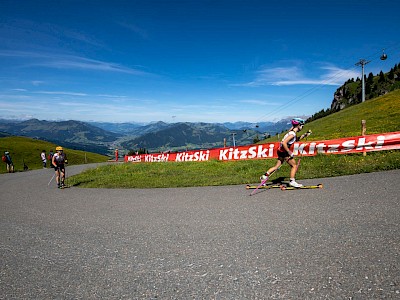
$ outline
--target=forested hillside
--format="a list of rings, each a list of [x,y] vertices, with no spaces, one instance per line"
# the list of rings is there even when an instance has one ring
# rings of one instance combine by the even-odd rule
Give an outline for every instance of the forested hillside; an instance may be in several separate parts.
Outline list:
[[[309,118],[307,122],[321,118],[330,114],[341,110],[349,106],[361,103],[362,99],[362,80],[359,78],[352,78],[347,81],[340,87],[336,91],[330,108],[324,109],[316,113]],[[384,74],[382,70],[379,74],[375,75],[372,72],[364,76],[365,86],[365,99],[366,101],[388,93],[395,90],[400,89],[400,65],[397,64],[388,72]]]

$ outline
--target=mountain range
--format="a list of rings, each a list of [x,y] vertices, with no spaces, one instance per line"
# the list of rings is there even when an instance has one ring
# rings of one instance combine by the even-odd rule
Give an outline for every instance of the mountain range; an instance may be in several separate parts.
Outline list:
[[[45,121],[34,119],[23,121],[18,121],[0,120],[0,130],[1,132],[16,136],[24,136],[47,141],[62,145],[69,148],[88,151],[103,154],[108,153],[109,145],[122,136],[121,134],[113,133],[81,121],[61,121],[57,122],[51,121]]]
[[[31,137],[59,144],[72,149],[88,151],[103,154],[112,154],[115,148],[128,151],[135,151],[139,149],[145,149],[150,152],[163,151],[174,151],[192,149],[219,147],[226,145],[241,145],[250,144],[262,139],[267,135],[273,135],[288,128],[288,119],[276,123],[270,122],[263,122],[259,124],[244,122],[217,124],[219,123],[171,123],[157,122],[144,125],[137,123],[116,123],[86,122],[70,120],[66,121],[47,121],[35,119],[25,120],[10,120],[0,119],[0,136],[14,135]]]
[[[221,124],[199,123],[176,123],[157,130],[148,131],[144,134],[136,138],[121,142],[122,146],[127,149],[143,148],[147,149],[158,148],[164,151],[168,150],[173,151],[191,149],[221,147],[227,144],[230,145],[251,144],[259,132],[255,130],[232,130]]]

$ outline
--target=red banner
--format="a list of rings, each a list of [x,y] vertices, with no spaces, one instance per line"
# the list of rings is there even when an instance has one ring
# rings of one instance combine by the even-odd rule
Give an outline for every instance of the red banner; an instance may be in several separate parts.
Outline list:
[[[258,144],[243,146],[220,148],[205,150],[194,150],[182,152],[149,154],[145,154],[129,156],[125,156],[125,162],[164,162],[173,161],[177,162],[196,161],[206,161],[214,159],[224,161],[230,161],[256,159],[277,158],[277,150],[279,146],[279,141],[274,143]],[[390,133],[378,134],[319,141],[304,142],[299,141],[294,144],[293,152],[295,155],[310,156],[314,156],[318,154],[343,154],[387,150],[400,149],[400,132],[394,132]]]

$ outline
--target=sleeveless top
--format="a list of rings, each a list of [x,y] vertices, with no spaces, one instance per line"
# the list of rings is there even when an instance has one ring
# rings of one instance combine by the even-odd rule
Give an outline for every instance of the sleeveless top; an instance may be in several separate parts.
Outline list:
[[[60,153],[55,153],[54,156],[53,155],[55,161],[57,165],[61,165],[65,163],[65,159],[66,157],[64,153],[58,154]]]
[[[288,131],[290,132],[286,133],[281,142],[278,150],[282,152],[285,151],[285,150],[282,144],[285,139],[289,136],[292,135],[292,137],[287,143],[289,149],[290,149],[292,145],[296,142],[297,139],[296,134],[294,131]]]

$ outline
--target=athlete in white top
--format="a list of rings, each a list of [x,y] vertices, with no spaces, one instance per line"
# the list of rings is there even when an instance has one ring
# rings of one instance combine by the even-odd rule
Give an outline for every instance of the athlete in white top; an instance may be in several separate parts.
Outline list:
[[[63,188],[65,185],[64,186],[65,174],[65,166],[68,162],[66,156],[67,155],[63,152],[63,148],[61,146],[57,146],[59,147],[56,147],[56,152],[53,156],[52,160],[52,164],[55,169],[56,177],[56,182],[59,188]]]
[[[305,123],[304,119],[296,118],[291,120],[292,127],[286,135],[283,138],[277,151],[278,156],[278,160],[275,166],[269,169],[265,174],[260,177],[260,180],[266,181],[270,175],[278,169],[279,169],[282,164],[286,161],[291,167],[290,174],[290,185],[294,187],[299,187],[303,186],[295,181],[295,176],[297,169],[296,163],[293,152],[291,150],[292,145],[297,141],[309,135],[312,132],[310,131],[304,134],[297,140],[297,132],[301,131]]]

